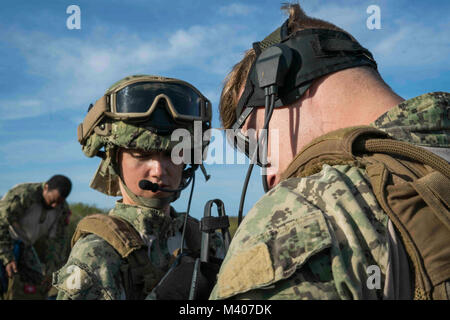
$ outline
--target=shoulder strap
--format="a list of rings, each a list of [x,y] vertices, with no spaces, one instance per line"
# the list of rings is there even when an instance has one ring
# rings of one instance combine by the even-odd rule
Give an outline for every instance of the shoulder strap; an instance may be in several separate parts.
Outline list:
[[[363,127],[346,128],[332,132],[318,138],[305,147],[296,157],[282,176],[283,179],[308,176],[320,171],[323,165],[350,164],[364,167],[368,175],[374,193],[379,203],[399,232],[408,255],[414,267],[415,279],[415,299],[440,298],[439,292],[443,292],[442,287],[447,285],[450,278],[450,245],[450,213],[449,209],[450,199],[450,164],[442,158],[427,150],[409,143],[395,140],[383,132],[371,127]]]
[[[134,251],[139,249],[145,245],[137,231],[126,221],[120,218],[108,215],[100,214],[94,214],[84,218],[79,222],[72,238],[71,245],[72,247],[79,238],[86,234],[93,233],[105,240],[113,247],[115,248],[122,258],[126,258]]]
[[[448,178],[450,178],[450,165],[446,160],[425,149],[406,142],[399,141],[391,139],[360,139],[355,142],[354,148],[355,152],[366,153],[368,152],[373,153],[383,153],[398,156],[405,157],[414,161],[428,165],[433,169],[441,173]]]
[[[127,263],[121,266],[121,272],[123,279],[123,283],[127,299],[132,300],[139,299],[144,299],[145,297],[158,282],[163,277],[164,273],[152,264],[147,254],[146,246],[139,234],[130,223],[120,218],[102,214],[96,214],[85,217],[81,220],[78,225],[71,242],[72,247],[83,235],[90,234],[95,234],[103,239],[113,247]]]
[[[357,126],[337,130],[324,135],[314,140],[304,148],[294,159],[281,176],[282,180],[295,176],[302,177],[311,175],[320,171],[324,163],[331,165],[344,164],[357,164],[358,160],[354,156],[364,153],[382,153],[409,158],[410,159],[428,165],[435,170],[440,172],[450,179],[450,165],[446,160],[427,150],[409,143],[395,140],[389,137],[385,132],[369,126]]]
[[[387,134],[379,130],[369,126],[356,126],[337,130],[321,136],[315,139],[301,150],[293,160],[287,169],[281,174],[281,181],[293,177],[305,177],[319,172],[325,163],[330,165],[345,164],[357,164],[353,152],[354,141],[363,136],[368,137],[388,138]]]

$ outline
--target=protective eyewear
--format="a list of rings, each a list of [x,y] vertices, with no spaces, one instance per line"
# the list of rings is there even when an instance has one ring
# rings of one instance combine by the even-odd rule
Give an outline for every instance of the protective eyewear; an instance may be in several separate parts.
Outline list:
[[[184,123],[196,121],[201,121],[209,127],[211,119],[211,102],[205,97],[194,87],[188,83],[180,80],[172,79],[166,79],[162,81],[152,80],[135,79],[125,83],[106,94],[95,103],[89,110],[88,114],[78,129],[78,139],[80,142],[85,141],[99,123],[106,117],[116,120],[132,122],[145,122],[147,126],[157,129],[171,129],[175,128],[174,122],[180,123]]]

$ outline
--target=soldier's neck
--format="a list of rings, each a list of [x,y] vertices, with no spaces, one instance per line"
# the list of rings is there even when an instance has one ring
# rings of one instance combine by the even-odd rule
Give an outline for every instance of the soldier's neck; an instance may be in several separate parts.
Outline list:
[[[390,89],[379,76],[373,75],[371,71],[363,68],[354,68],[340,71],[324,77],[316,81],[305,94],[295,107],[299,108],[299,132],[298,137],[297,152],[314,139],[322,135],[335,130],[347,127],[362,125],[368,125],[374,121],[384,113],[405,100]]]

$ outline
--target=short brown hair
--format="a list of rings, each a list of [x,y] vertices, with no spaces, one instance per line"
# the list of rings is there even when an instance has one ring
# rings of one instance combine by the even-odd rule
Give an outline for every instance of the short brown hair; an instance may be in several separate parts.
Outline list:
[[[236,64],[226,78],[224,82],[219,105],[220,118],[223,128],[227,129],[231,127],[236,120],[235,112],[237,105],[239,96],[248,76],[251,66],[256,58],[255,50],[251,49],[245,52],[244,57],[240,62]],[[285,4],[280,8],[289,14],[288,29],[290,35],[300,30],[313,28],[334,30],[348,33],[344,30],[328,22],[318,19],[312,18],[306,15],[299,4]],[[353,39],[354,39],[350,34],[348,35]]]

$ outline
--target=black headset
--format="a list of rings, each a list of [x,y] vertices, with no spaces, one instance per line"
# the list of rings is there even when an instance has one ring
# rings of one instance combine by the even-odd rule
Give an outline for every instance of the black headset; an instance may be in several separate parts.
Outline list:
[[[291,104],[300,98],[312,84],[313,80],[330,73],[349,68],[361,66],[369,66],[377,71],[377,65],[371,53],[345,32],[325,29],[305,29],[288,36],[288,19],[280,27],[262,41],[254,43],[253,47],[257,56],[251,68],[242,94],[236,109],[236,121],[232,128],[240,129],[249,115],[256,107],[265,106],[265,115],[263,129],[267,131],[274,108]],[[245,196],[252,170],[261,144],[263,149],[261,163],[266,165],[267,149],[267,141],[262,134],[258,140],[258,144],[251,158],[251,162],[245,179],[241,197],[237,223],[241,224]],[[263,167],[262,180],[264,191],[268,191],[266,172],[266,167]]]

